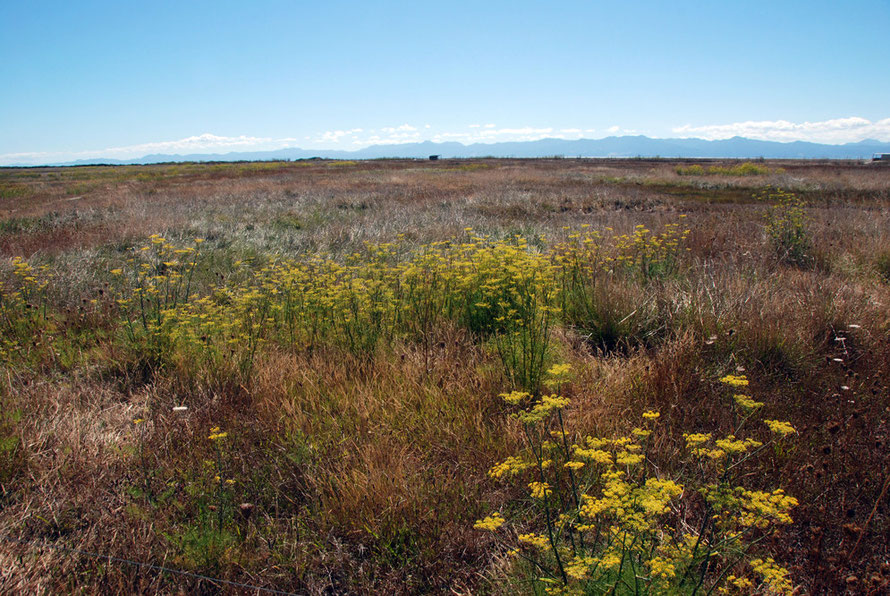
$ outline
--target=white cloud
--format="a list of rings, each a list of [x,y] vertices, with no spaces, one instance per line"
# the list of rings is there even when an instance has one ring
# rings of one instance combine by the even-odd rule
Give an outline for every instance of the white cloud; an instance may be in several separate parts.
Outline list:
[[[603,132],[608,136],[615,136],[636,135],[641,133],[635,129],[631,129],[622,127],[617,125],[613,125],[603,130]],[[583,131],[586,133],[591,133],[595,131],[592,129]]]
[[[848,117],[823,121],[795,123],[783,120],[771,121],[749,121],[718,125],[693,126],[689,125],[674,128],[672,132],[681,137],[696,137],[712,140],[739,136],[753,139],[785,142],[794,141],[805,141],[835,144],[855,142],[870,138],[886,142],[890,140],[890,117],[873,122],[861,117]]]
[[[408,124],[404,124],[397,127],[386,127],[381,129],[383,132],[388,133],[413,132],[417,131],[417,128]]]
[[[0,154],[0,164],[26,163],[35,164],[93,158],[128,159],[153,154],[223,153],[237,151],[273,150],[293,145],[298,140],[294,138],[271,138],[246,136],[228,137],[205,133],[203,134],[170,141],[154,142],[92,150],[86,150],[70,152],[27,152]]]
[[[561,133],[554,133],[554,128],[538,128],[532,127],[510,128],[495,128],[491,125],[469,125],[467,132],[441,132],[435,134],[429,139],[436,142],[453,141],[465,143],[488,143],[510,141],[530,141],[550,137],[566,137]]]
[[[356,128],[348,130],[341,130],[327,131],[321,134],[315,141],[317,143],[332,143],[336,144],[341,142],[344,137],[353,137],[357,134],[363,132],[363,128]],[[310,139],[310,137],[306,137],[306,139]]]
[[[307,149],[355,149],[377,144],[397,144],[418,142],[429,140],[438,142],[455,141],[467,144],[509,141],[532,141],[549,137],[571,139],[576,139],[593,130],[574,128],[555,129],[550,127],[539,127],[527,126],[498,128],[492,123],[467,125],[463,130],[440,130],[428,124],[419,127],[406,123],[401,125],[370,129],[357,128],[330,130],[294,138],[278,138],[243,136],[226,137],[207,133],[176,140],[71,152],[32,152],[0,154],[0,165],[18,163],[37,164],[92,158],[128,159],[154,154],[226,153],[233,151],[263,151],[298,146]]]
[[[281,139],[247,136],[227,137],[206,133],[199,135],[171,141],[156,142],[108,148],[98,151],[79,151],[78,155],[99,155],[113,157],[128,157],[141,156],[153,153],[176,153],[180,154],[189,153],[212,152],[246,150],[269,150],[288,146],[298,139],[292,138],[279,138]]]

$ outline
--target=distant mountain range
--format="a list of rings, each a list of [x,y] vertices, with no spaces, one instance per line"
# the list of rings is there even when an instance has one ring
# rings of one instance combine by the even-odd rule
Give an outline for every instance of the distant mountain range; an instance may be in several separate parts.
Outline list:
[[[661,139],[642,136],[614,136],[601,139],[569,140],[549,138],[534,141],[463,144],[455,142],[437,143],[428,141],[417,143],[375,145],[353,151],[288,148],[271,151],[233,152],[222,154],[199,154],[179,155],[155,154],[127,160],[98,158],[49,165],[142,164],[193,161],[245,161],[309,159],[313,157],[333,159],[422,158],[435,155],[445,158],[504,157],[526,158],[560,156],[567,157],[626,157],[717,158],[832,159],[868,159],[875,153],[890,153],[890,143],[870,139],[855,143],[838,145],[803,142],[779,142],[755,140],[739,137],[721,140],[706,140],[694,138]]]

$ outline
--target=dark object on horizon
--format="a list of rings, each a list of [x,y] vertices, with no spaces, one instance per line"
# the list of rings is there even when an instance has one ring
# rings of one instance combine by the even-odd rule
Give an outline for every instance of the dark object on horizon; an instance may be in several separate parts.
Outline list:
[[[879,161],[884,162],[890,162],[890,153],[875,153],[873,156],[872,161],[875,162]]]
[[[429,158],[430,161],[436,161],[438,160],[440,156],[438,155],[430,155]]]

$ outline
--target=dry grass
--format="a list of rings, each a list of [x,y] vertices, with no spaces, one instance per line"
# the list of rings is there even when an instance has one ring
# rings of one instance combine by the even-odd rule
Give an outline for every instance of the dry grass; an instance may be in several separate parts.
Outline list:
[[[731,423],[720,403],[716,377],[743,367],[771,417],[790,420],[801,432],[792,450],[765,458],[750,481],[756,486],[782,486],[801,501],[792,527],[767,546],[805,593],[882,593],[890,580],[890,498],[880,492],[890,473],[890,282],[890,170],[852,163],[768,162],[779,174],[701,179],[676,174],[678,162],[653,160],[443,160],[439,162],[377,161],[338,165],[329,162],[0,170],[0,252],[5,280],[14,255],[48,267],[55,277],[47,300],[58,326],[40,331],[23,348],[28,358],[2,363],[0,438],[14,446],[0,453],[0,534],[30,543],[0,542],[0,592],[166,593],[226,591],[213,583],[40,548],[45,543],[164,565],[259,586],[308,593],[510,592],[519,589],[504,578],[512,573],[501,547],[471,526],[492,507],[522,507],[518,489],[492,484],[485,473],[494,462],[514,453],[522,438],[497,397],[507,386],[497,356],[481,337],[453,322],[438,324],[422,342],[402,340],[360,356],[332,346],[270,347],[259,354],[251,380],[201,383],[186,365],[162,367],[123,339],[111,298],[109,269],[121,266],[127,250],[156,232],[172,239],[207,238],[196,284],[201,292],[238,276],[235,260],[258,267],[274,255],[298,258],[324,253],[341,260],[367,243],[400,241],[407,252],[429,242],[462,237],[467,226],[494,239],[521,234],[542,251],[582,224],[625,234],[641,223],[655,230],[684,214],[691,231],[678,272],[654,280],[614,275],[596,289],[596,315],[614,324],[607,340],[581,325],[555,328],[551,359],[572,363],[578,375],[568,389],[574,423],[593,435],[624,431],[649,407],[663,412],[654,464],[669,470],[683,431],[725,428]],[[807,198],[813,261],[804,269],[783,265],[768,244],[755,192],[772,184]],[[210,489],[217,454],[206,433],[217,424],[229,432],[220,473],[236,481],[223,501]],[[212,522],[222,507],[228,516],[223,533]],[[240,502],[253,505],[249,517],[237,512]]]

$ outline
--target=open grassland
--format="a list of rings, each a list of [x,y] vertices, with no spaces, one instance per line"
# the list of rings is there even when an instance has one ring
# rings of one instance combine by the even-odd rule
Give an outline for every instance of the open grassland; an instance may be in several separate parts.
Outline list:
[[[257,593],[219,580],[296,593],[791,593],[886,593],[890,574],[890,168],[846,162],[703,162],[551,159],[190,164],[0,170],[0,592]],[[108,556],[194,573],[203,578],[110,560]]]

